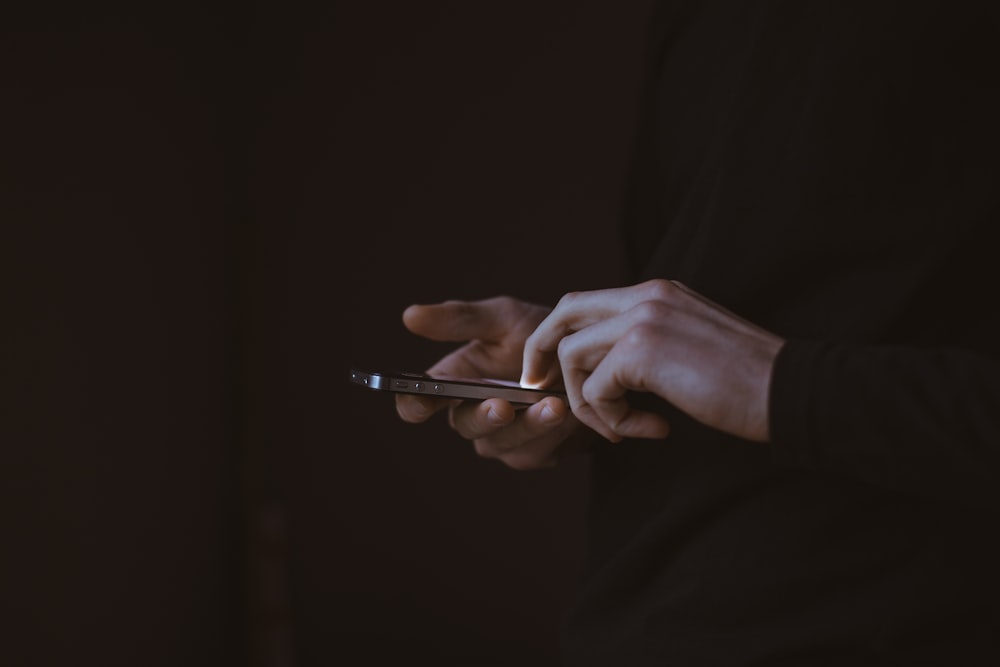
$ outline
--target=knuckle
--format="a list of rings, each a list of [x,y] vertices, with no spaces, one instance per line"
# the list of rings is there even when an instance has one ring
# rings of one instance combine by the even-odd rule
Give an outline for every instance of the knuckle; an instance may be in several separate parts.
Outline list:
[[[579,300],[582,293],[578,291],[572,291],[564,294],[558,301],[557,308],[561,308],[572,307],[572,304]]]
[[[632,310],[640,321],[654,321],[668,316],[671,310],[670,307],[660,300],[646,300],[635,305]]]
[[[516,308],[518,301],[513,297],[506,294],[502,294],[491,299],[492,305],[502,312],[508,312],[512,311]]]
[[[635,350],[640,349],[644,349],[653,344],[660,328],[656,323],[645,321],[636,324],[628,329],[622,337],[619,343],[627,349]]]
[[[470,357],[480,356],[488,353],[488,345],[479,339],[475,339],[469,341],[464,344],[463,349],[464,353]]]
[[[583,382],[580,388],[580,397],[582,401],[575,409],[576,412],[589,415],[593,414],[593,406],[598,396],[598,391],[594,383],[592,374]]]
[[[558,341],[557,348],[557,355],[563,368],[570,368],[574,367],[573,360],[577,352],[577,347],[574,342],[572,336],[565,336]]]
[[[677,285],[667,279],[652,279],[643,283],[642,287],[647,294],[649,299],[668,302],[674,298],[678,290]]]

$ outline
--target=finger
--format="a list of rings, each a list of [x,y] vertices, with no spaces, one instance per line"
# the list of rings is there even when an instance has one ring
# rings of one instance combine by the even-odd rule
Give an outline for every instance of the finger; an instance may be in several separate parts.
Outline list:
[[[572,428],[567,419],[569,415],[568,407],[563,400],[553,397],[549,397],[515,414],[514,419],[505,425],[488,432],[484,432],[474,439],[477,452],[482,456],[489,458],[500,458],[515,450],[540,451],[546,456],[561,442],[561,438],[555,437],[568,427]],[[464,418],[460,410],[454,410],[456,420]]]
[[[431,376],[448,376],[472,378],[478,378],[484,375],[498,376],[495,360],[484,344],[477,341],[472,341],[452,351],[440,359],[425,372]]]
[[[608,308],[613,308],[615,296],[620,290],[603,290],[594,292],[578,292],[570,293],[562,297],[556,307],[535,329],[525,342],[520,383],[525,386],[546,387],[553,381],[559,343],[564,337],[594,322],[609,316]]]
[[[573,413],[576,418],[592,430],[611,443],[617,443],[622,441],[623,437],[606,424],[596,413],[590,405],[586,403],[582,403],[574,408]]]
[[[558,352],[566,392],[575,415],[584,423],[612,442],[620,441],[622,436],[595,412],[583,393],[583,387],[590,377],[592,371],[600,365],[613,347],[628,332],[635,322],[650,317],[657,317],[666,306],[657,302],[646,301],[621,314],[599,322],[560,340]]]
[[[616,442],[621,439],[594,413],[583,397],[582,388],[589,376],[589,372],[586,368],[574,367],[565,369],[563,373],[565,384],[565,388],[570,408],[577,419],[598,433],[608,441]]]
[[[449,407],[453,401],[449,399],[437,399],[412,395],[396,394],[395,402],[398,415],[405,421],[411,423],[421,423],[427,421],[436,413]]]
[[[476,450],[481,456],[497,459],[513,470],[534,470],[554,467],[558,462],[566,438],[571,431],[575,430],[577,423],[572,418],[565,403],[560,400],[558,403],[562,408],[553,406],[553,412],[549,413],[547,406],[540,406],[534,414],[526,414],[521,419],[525,428],[516,446],[507,446],[487,439],[475,441]]]
[[[665,299],[676,287],[667,281],[650,281],[639,285],[622,288],[569,293],[562,298],[554,309],[535,329],[525,344],[522,368],[521,383],[526,386],[544,386],[545,381],[551,382],[551,370],[553,362],[553,353],[557,351],[560,341],[568,335],[623,312],[644,301]]]
[[[514,408],[509,402],[502,399],[488,399],[481,402],[473,401],[466,401],[455,404],[449,412],[449,425],[462,437],[469,440],[474,440],[486,437],[513,422],[517,416]]]
[[[644,383],[641,378],[630,375],[630,371],[634,366],[625,365],[618,358],[617,352],[613,349],[589,376],[582,387],[583,400],[588,408],[588,417],[593,416],[605,428],[620,437],[660,439],[665,438],[669,432],[669,424],[662,416],[655,413],[635,409],[626,401],[626,395],[629,390],[644,390]]]
[[[472,340],[500,341],[511,329],[510,317],[514,301],[508,297],[495,297],[490,299],[475,301],[447,301],[442,303],[429,305],[411,305],[403,311],[403,323],[411,332],[435,341],[450,342],[460,342]]]
[[[532,350],[526,346],[524,360],[519,384],[523,387],[538,389],[547,389],[559,384],[563,376],[563,372],[559,363],[558,356],[555,351],[544,351]]]
[[[600,364],[607,354],[638,320],[649,316],[649,312],[655,308],[666,308],[649,302],[645,302],[639,306],[631,309],[622,314],[603,320],[565,337],[560,342],[558,348],[559,363],[562,368],[567,391],[573,383],[578,391],[579,386],[589,373]],[[578,383],[571,382],[568,378],[571,374],[580,379]],[[585,371],[585,376],[581,377],[576,375],[576,371]]]
[[[594,428],[595,420],[587,416],[584,411],[586,407],[582,394],[582,385],[586,381],[588,373],[585,369],[573,367],[563,369],[563,377],[565,386],[564,390],[567,396],[569,406],[574,415],[584,423]],[[596,429],[603,437],[608,437],[611,433]],[[598,420],[597,425],[600,425]]]

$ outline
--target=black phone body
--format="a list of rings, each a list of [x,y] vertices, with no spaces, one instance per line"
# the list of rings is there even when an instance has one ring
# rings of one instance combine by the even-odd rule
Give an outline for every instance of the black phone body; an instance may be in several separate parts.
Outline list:
[[[500,398],[517,405],[531,405],[551,395],[568,402],[566,395],[562,391],[525,388],[515,382],[486,378],[469,378],[439,375],[432,376],[420,373],[375,371],[356,369],[351,369],[349,378],[351,382],[372,390],[423,395],[431,397],[473,400],[484,400],[492,398]]]

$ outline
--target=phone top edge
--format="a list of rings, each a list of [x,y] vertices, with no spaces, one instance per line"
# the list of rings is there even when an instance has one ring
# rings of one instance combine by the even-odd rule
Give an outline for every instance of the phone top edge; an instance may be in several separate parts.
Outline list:
[[[349,377],[350,381],[356,384],[376,390],[384,389],[388,389],[388,378],[382,374],[363,371],[356,369],[351,369]]]
[[[550,396],[569,402],[564,392],[556,390],[542,390],[494,383],[486,379],[482,380],[438,377],[415,373],[380,373],[351,369],[349,378],[351,382],[375,390],[384,390],[401,393],[473,400],[484,400],[492,398],[501,398],[517,405],[530,405]]]

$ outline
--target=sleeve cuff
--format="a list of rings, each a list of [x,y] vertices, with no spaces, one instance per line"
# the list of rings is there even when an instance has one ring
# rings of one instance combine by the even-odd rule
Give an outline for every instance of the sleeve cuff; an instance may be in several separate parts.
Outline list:
[[[772,457],[776,463],[801,467],[815,467],[819,462],[816,458],[813,416],[816,399],[816,379],[820,369],[821,361],[830,351],[831,344],[808,341],[788,340],[776,358],[771,380],[769,402],[769,425]]]

